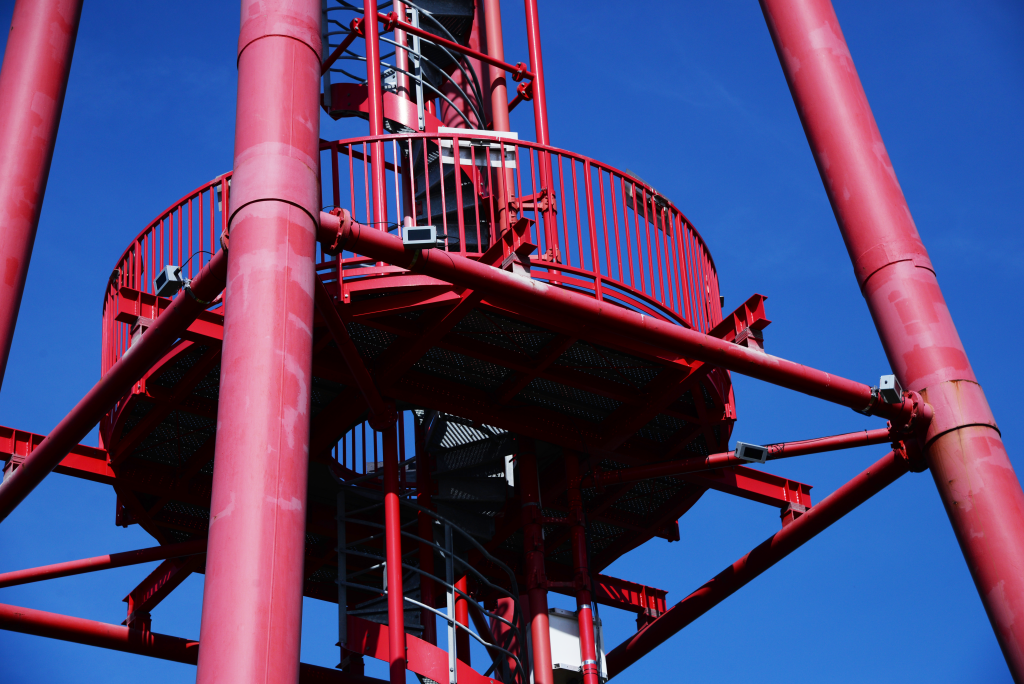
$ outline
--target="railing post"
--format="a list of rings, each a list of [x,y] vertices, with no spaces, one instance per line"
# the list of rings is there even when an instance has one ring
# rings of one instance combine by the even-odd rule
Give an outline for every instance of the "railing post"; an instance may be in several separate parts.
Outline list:
[[[404,624],[404,596],[402,570],[401,524],[399,490],[397,437],[394,423],[383,430],[383,453],[386,555],[388,622],[390,668],[390,684],[404,684],[406,677],[406,642]]]
[[[565,451],[564,455],[566,478],[568,485],[568,498],[570,507],[571,533],[570,542],[573,562],[574,582],[576,592],[577,612],[583,680],[583,684],[599,684],[599,669],[593,611],[589,564],[583,506],[580,485],[578,456],[575,452]]]
[[[544,558],[544,545],[540,495],[536,457],[532,440],[524,440],[520,442],[517,458],[518,471],[517,478],[520,487],[526,575],[530,618],[534,680],[534,684],[553,684],[553,673]]]

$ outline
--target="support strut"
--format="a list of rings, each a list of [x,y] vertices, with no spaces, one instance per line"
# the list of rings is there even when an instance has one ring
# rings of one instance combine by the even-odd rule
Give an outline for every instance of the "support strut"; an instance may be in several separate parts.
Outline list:
[[[814,157],[852,261],[857,280],[868,305],[891,366],[903,387],[920,393],[933,408],[935,416],[927,429],[925,457],[1014,680],[1024,682],[1024,531],[1024,496],[987,401],[970,365],[889,158],[830,0],[761,0],[762,8]]]
[[[196,664],[199,652],[199,642],[182,638],[74,617],[10,605],[0,604],[0,629],[45,637],[188,664]],[[337,684],[384,684],[381,680],[300,663],[298,681],[302,684],[330,683]]]

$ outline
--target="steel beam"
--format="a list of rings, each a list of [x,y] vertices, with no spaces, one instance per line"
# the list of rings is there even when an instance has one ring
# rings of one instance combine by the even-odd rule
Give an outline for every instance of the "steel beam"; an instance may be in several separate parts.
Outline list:
[[[511,130],[509,120],[507,86],[505,68],[488,63],[485,97],[489,95],[492,115],[491,130],[507,132]],[[483,0],[483,7],[487,53],[491,57],[497,61],[504,62],[503,36],[501,18],[500,0]]]
[[[890,452],[866,470],[720,573],[607,654],[608,676],[614,677],[749,582],[908,471],[907,459],[902,453]]]
[[[830,0],[761,0],[762,9],[822,179],[851,258],[857,280],[868,305],[891,366],[903,387],[920,393],[935,411],[928,430],[925,457],[1014,680],[1024,683],[1024,621],[1016,617],[1024,613],[1024,497],[988,403],[970,365],[893,168]]]
[[[227,257],[226,252],[222,250],[211,259],[191,283],[191,295],[181,291],[139,339],[108,371],[25,460],[21,466],[0,485],[0,521],[4,520],[10,513],[78,444],[100,420],[113,404],[124,396],[152,365],[179,337],[224,287]]]
[[[15,5],[0,75],[0,228],[0,260],[4,272],[0,282],[0,385],[4,376],[25,284],[55,145],[82,8],[82,0],[18,0]]]
[[[321,46],[321,8],[319,0],[268,0],[258,3],[242,2],[238,56],[238,85],[233,182],[228,211],[230,244],[218,417],[201,630],[203,647],[198,660],[197,683],[270,682],[292,684],[298,680],[306,519],[317,218],[320,210],[319,141]]]
[[[667,591],[647,586],[641,584],[604,575],[596,575],[595,595],[599,603],[631,612],[647,614],[651,617],[658,617],[667,610]]]
[[[115,476],[108,463],[108,452],[104,449],[79,444],[71,448],[67,454],[53,470],[56,472],[104,484],[113,484]],[[20,466],[24,461],[43,441],[46,436],[11,428],[0,426],[0,461],[7,461],[4,470],[5,475]]]

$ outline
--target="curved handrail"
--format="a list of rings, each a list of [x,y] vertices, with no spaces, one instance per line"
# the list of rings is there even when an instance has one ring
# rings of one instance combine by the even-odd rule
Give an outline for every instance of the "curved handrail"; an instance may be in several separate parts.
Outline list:
[[[498,238],[492,224],[500,223],[504,213],[533,219],[529,240],[541,248],[532,260],[533,277],[561,286],[578,288],[601,300],[607,296],[618,304],[706,332],[722,319],[716,268],[706,242],[683,212],[644,181],[591,158],[554,147],[473,130],[463,135],[450,129],[443,134],[415,133],[359,137],[321,144],[321,151],[331,157],[321,164],[325,181],[324,198],[332,197],[330,206],[349,209],[360,222],[370,222],[370,152],[375,145],[384,148],[389,231],[406,219],[438,223],[438,232],[453,237],[446,249],[476,257]],[[337,260],[344,280],[394,274],[395,270],[352,253]],[[547,190],[547,208],[535,194]],[[453,183],[453,171],[460,173],[461,182]]]
[[[332,199],[326,208],[343,207],[364,222],[369,214],[371,146],[378,142],[385,153],[389,228],[405,220],[440,222],[439,231],[454,236],[444,249],[476,258],[498,238],[496,226],[511,218],[530,218],[528,239],[540,249],[531,260],[533,278],[708,333],[721,319],[716,268],[705,241],[687,217],[673,204],[645,182],[594,159],[554,147],[474,131],[466,135],[416,133],[361,137],[321,143],[324,197]],[[118,293],[123,286],[153,296],[153,276],[166,265],[187,263],[185,275],[193,276],[220,247],[219,234],[226,229],[231,172],[220,175],[173,203],[136,236],[113,268],[103,306],[103,373],[122,356],[132,342],[130,326],[118,317]],[[388,280],[406,272],[347,252],[335,259],[319,254],[317,267],[330,279],[337,279],[341,298],[350,290],[388,286]]]

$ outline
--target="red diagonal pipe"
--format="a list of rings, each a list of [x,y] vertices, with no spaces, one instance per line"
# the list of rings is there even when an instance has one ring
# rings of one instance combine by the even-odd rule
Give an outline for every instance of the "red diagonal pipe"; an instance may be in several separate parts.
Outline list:
[[[192,296],[182,290],[164,312],[158,316],[138,341],[122,356],[25,460],[0,486],[0,521],[6,518],[14,509],[62,460],[96,425],[113,404],[125,395],[179,337],[224,287],[227,256],[223,249],[213,257],[191,283]]]
[[[902,404],[878,404],[869,386],[757,351],[574,292],[535,280],[527,279],[456,254],[435,249],[406,250],[400,237],[356,223],[349,216],[338,217],[321,212],[321,238],[336,249],[343,249],[485,293],[487,298],[516,308],[531,307],[581,323],[590,323],[628,339],[651,344],[669,353],[694,358],[736,372],[858,410],[871,406],[874,414],[891,419],[896,426],[906,424],[916,409],[919,421],[928,421],[930,408],[916,398],[905,398]]]
[[[608,678],[614,677],[741,588],[756,577],[890,484],[909,470],[906,458],[901,453],[891,452],[867,469],[713,578],[607,654]]]
[[[206,553],[206,539],[200,539],[182,543],[148,548],[99,556],[4,573],[0,574],[0,588],[109,569],[135,565],[149,562]]]
[[[579,487],[607,487],[613,485],[661,477],[746,465],[746,461],[736,458],[734,451],[695,457],[590,474],[582,478]],[[769,460],[785,458],[862,446],[882,444],[891,441],[891,432],[886,428],[852,433],[810,440],[769,445]]]
[[[188,664],[196,664],[199,651],[199,642],[172,636],[32,609],[0,604],[0,629],[88,645]],[[319,682],[329,682],[339,684],[384,684],[379,680],[312,665],[301,663],[299,669],[299,682],[303,684],[315,684]]]
[[[269,682],[291,684],[298,680],[307,492],[316,225],[319,212],[319,115],[321,53],[320,0],[263,0],[241,2],[234,164],[229,210],[230,244],[210,524],[200,638],[204,645],[198,660],[197,683]]]
[[[0,384],[4,377],[41,210],[63,105],[82,7],[82,0],[19,0],[15,5],[0,75]]]
[[[904,388],[919,392],[935,411],[927,433],[926,459],[976,585],[1015,681],[1024,683],[1024,519],[1024,497],[983,392],[973,372],[895,174],[830,0],[762,0],[763,11],[798,111],[861,287],[891,366]]]

